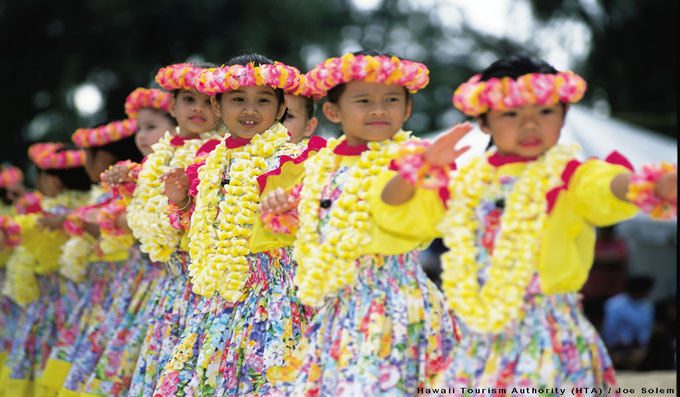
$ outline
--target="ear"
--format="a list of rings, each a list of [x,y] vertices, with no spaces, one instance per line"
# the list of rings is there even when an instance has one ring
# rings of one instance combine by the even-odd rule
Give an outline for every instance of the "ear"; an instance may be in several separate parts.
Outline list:
[[[221,101],[218,100],[216,95],[212,95],[214,96],[210,96],[210,99],[211,107],[214,113],[217,117],[221,117]]]
[[[303,132],[303,135],[307,137],[311,136],[314,132],[318,124],[318,120],[316,117],[312,117],[306,124],[305,128]]]
[[[330,121],[334,123],[341,123],[341,114],[338,105],[327,101],[322,105],[322,111],[325,117]]]
[[[283,117],[283,116],[287,108],[286,109],[285,100],[284,103],[279,104],[277,111],[276,118],[274,119],[279,120]]]
[[[169,108],[169,112],[172,117],[176,119],[176,112],[175,108],[176,104],[176,99],[174,95],[171,95],[171,98]]]
[[[491,130],[488,126],[488,125],[484,120],[482,117],[477,116],[475,119],[482,132],[486,134],[491,135]]]
[[[404,122],[406,122],[410,117],[412,113],[413,107],[413,103],[412,99],[409,98],[409,99],[406,104],[405,114],[404,118]]]

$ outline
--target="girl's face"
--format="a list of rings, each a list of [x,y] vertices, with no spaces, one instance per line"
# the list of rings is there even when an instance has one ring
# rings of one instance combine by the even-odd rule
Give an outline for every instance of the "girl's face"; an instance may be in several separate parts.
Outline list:
[[[44,171],[38,171],[36,179],[36,187],[40,193],[47,197],[55,197],[63,190],[63,186],[60,179],[57,176],[51,175]]]
[[[491,135],[500,154],[512,154],[527,158],[537,157],[555,145],[559,137],[561,129],[564,123],[567,108],[558,103],[554,105],[527,105],[506,111],[492,110],[487,113],[485,124],[480,118],[478,122],[483,132]]]
[[[100,182],[100,174],[108,169],[109,166],[116,163],[116,157],[112,154],[106,151],[93,149],[89,148],[86,152],[86,159],[84,167],[92,183],[96,183]]]
[[[390,138],[400,130],[404,122],[410,117],[412,110],[412,100],[407,100],[405,89],[400,85],[367,82],[358,80],[348,82],[337,103],[326,102],[323,107],[324,114],[331,122],[340,123],[349,145],[365,144],[370,141],[380,141]]]
[[[285,109],[284,103],[279,103],[273,88],[266,86],[250,86],[241,88],[224,93],[218,102],[216,97],[211,98],[214,113],[220,116],[231,135],[241,138],[249,139],[258,134],[262,133],[271,127],[277,119],[281,118]]]
[[[178,92],[170,107],[170,113],[177,121],[179,127],[180,135],[185,137],[208,131],[214,130],[217,126],[219,119],[212,110],[210,104],[210,96],[202,93],[194,89],[188,90],[183,89]]]
[[[139,110],[137,117],[137,131],[135,134],[135,144],[141,153],[146,156],[152,152],[151,146],[157,142],[164,135],[166,131],[173,131],[174,125],[163,111],[150,108],[143,108]]]
[[[306,110],[306,98],[297,95],[285,94],[286,117],[282,124],[288,129],[291,136],[290,141],[292,143],[298,143],[304,138],[312,135],[318,123],[318,119],[315,116],[308,120]]]

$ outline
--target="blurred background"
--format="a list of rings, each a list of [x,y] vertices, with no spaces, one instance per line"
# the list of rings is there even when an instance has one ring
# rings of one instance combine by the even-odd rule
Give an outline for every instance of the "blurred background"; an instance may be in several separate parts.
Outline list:
[[[564,136],[583,145],[586,156],[598,155],[612,147],[632,156],[633,163],[667,160],[677,162],[677,0],[260,0],[256,1],[180,0],[72,0],[68,1],[26,0],[18,1],[0,0],[0,75],[5,78],[0,94],[0,162],[9,162],[27,170],[26,148],[35,141],[68,141],[75,128],[90,127],[126,117],[122,108],[127,95],[137,87],[150,85],[159,67],[184,61],[206,61],[221,64],[233,56],[254,51],[306,71],[328,57],[362,49],[378,49],[427,64],[430,70],[431,84],[415,96],[414,112],[406,127],[419,135],[432,135],[465,118],[451,104],[451,95],[457,86],[501,56],[519,52],[542,58],[561,70],[574,70],[585,78],[589,86],[582,104],[572,110]],[[598,242],[602,251],[619,251],[617,259],[603,259],[590,285],[588,312],[596,325],[603,325],[606,300],[624,291],[634,277],[650,277],[653,283],[644,297],[656,307],[654,327],[663,326],[660,347],[672,352],[672,366],[675,367],[677,222],[655,222],[641,216],[601,235],[623,239],[623,245]],[[433,278],[438,278],[438,249],[436,244],[423,259]],[[642,358],[629,369],[650,369],[662,359]],[[319,114],[322,135],[332,135],[338,131]],[[651,336],[630,349],[645,345],[647,357]],[[613,284],[603,293],[598,285]]]

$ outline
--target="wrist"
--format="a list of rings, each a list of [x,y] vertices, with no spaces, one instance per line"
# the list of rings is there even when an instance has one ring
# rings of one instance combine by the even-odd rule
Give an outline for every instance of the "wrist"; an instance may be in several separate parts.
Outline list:
[[[434,165],[427,160],[427,150],[431,144],[427,141],[410,141],[400,148],[399,153],[390,165],[390,169],[397,171],[402,180],[414,187],[435,190],[447,186],[449,179],[449,174],[452,168],[450,165],[440,166]]]

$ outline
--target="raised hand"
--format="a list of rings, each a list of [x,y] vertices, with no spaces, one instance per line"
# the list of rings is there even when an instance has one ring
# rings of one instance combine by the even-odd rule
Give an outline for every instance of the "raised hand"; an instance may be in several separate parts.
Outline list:
[[[677,199],[677,172],[672,172],[662,176],[656,181],[655,186],[655,194],[664,199],[668,200],[672,200]]]
[[[442,167],[452,163],[463,153],[470,149],[470,146],[466,146],[456,149],[455,147],[462,137],[472,130],[473,126],[470,122],[465,122],[456,125],[450,130],[437,138],[424,154],[426,161],[432,165]]]
[[[101,181],[111,186],[116,186],[120,185],[124,183],[133,181],[129,166],[128,165],[122,164],[116,164],[111,167],[105,171],[101,174]]]
[[[261,201],[258,208],[260,213],[269,212],[280,214],[287,212],[297,206],[297,200],[293,196],[288,194],[283,188],[279,187],[266,195]]]
[[[164,194],[174,203],[182,209],[188,203],[189,199],[188,190],[189,192],[190,182],[189,178],[186,174],[184,168],[179,167],[171,170],[164,174],[162,178],[164,182]]]
[[[42,226],[47,228],[51,230],[57,230],[62,228],[64,223],[66,219],[66,215],[49,215],[38,219],[38,221]]]

